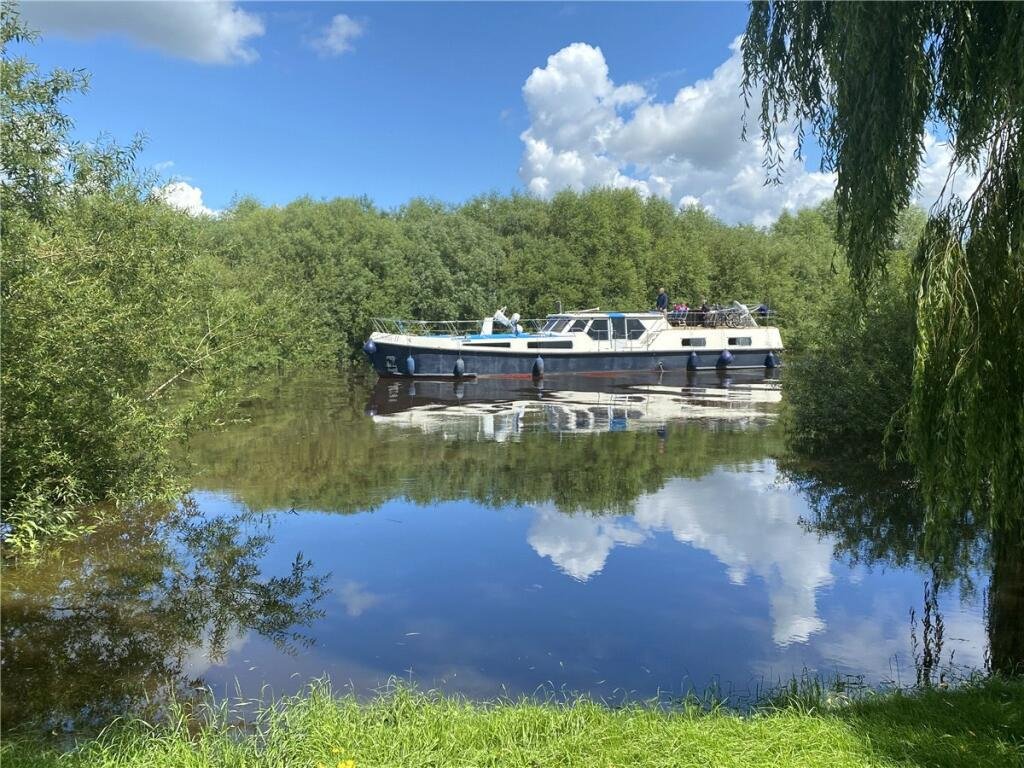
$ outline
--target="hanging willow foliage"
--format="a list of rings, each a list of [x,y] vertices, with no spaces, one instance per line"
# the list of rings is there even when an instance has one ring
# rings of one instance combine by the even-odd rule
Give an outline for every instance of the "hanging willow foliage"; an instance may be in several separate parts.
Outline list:
[[[839,233],[855,283],[863,290],[884,266],[899,214],[912,198],[923,153],[926,128],[948,133],[955,172],[977,175],[981,181],[968,200],[945,194],[933,209],[918,251],[920,282],[912,395],[908,411],[907,450],[919,473],[927,504],[935,514],[972,513],[991,515],[993,524],[1005,524],[1021,518],[1024,507],[1024,183],[1024,3],[845,3],[776,1],[753,3],[743,44],[745,97],[760,97],[760,118],[770,179],[782,174],[784,149],[781,134],[794,126],[800,147],[809,128],[821,148],[823,169],[836,172]]]

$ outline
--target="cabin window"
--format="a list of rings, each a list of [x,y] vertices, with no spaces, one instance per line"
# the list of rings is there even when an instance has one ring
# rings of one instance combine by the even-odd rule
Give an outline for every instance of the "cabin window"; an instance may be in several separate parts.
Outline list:
[[[634,318],[629,318],[627,321],[627,338],[631,340],[635,340],[641,337],[647,329],[644,323],[638,319]]]
[[[529,341],[526,346],[531,349],[572,349],[574,343],[570,340],[561,340],[557,341]]]
[[[594,319],[588,331],[588,335],[593,339],[599,341],[604,341],[608,340],[608,321],[605,319]]]
[[[542,330],[543,332],[552,332],[556,333],[561,331],[569,321],[567,318],[556,317],[548,319]]]
[[[588,322],[588,320],[584,318],[580,318],[575,320],[572,325],[568,328],[568,332],[581,332],[585,330]]]
[[[622,317],[613,317],[611,319],[613,335],[613,338],[620,339],[626,337],[626,318]]]
[[[706,346],[706,338],[702,337],[691,337],[682,339],[681,344],[685,347],[701,347]]]
[[[510,342],[467,342],[464,346],[471,347],[498,347],[507,348],[511,347]]]
[[[752,342],[751,337],[732,337],[728,339],[728,344],[732,346],[751,346]]]

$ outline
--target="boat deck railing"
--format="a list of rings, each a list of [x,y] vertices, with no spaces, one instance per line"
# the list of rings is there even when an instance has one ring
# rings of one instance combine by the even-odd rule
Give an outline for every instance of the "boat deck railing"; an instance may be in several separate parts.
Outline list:
[[[779,317],[773,309],[758,311],[758,304],[731,304],[727,305],[714,305],[706,313],[694,308],[683,311],[669,311],[665,316],[671,327],[742,328],[779,325]],[[394,335],[461,337],[482,334],[484,320],[415,320],[396,318],[376,317],[371,319],[373,331]],[[541,331],[548,319],[519,319],[518,324],[522,326],[524,333],[536,333]],[[512,332],[495,321],[491,331],[496,334]],[[658,333],[649,333],[646,341],[650,342]]]
[[[703,312],[697,308],[680,311],[668,311],[666,318],[671,326],[678,327],[683,326],[721,328],[736,328],[779,325],[777,313],[773,309],[758,310],[759,304],[738,302],[728,305],[714,305],[708,310]]]
[[[371,319],[373,330],[380,333],[398,335],[431,336],[452,336],[457,337],[481,334],[483,329],[483,320],[414,320],[376,317]],[[517,322],[523,327],[523,333],[532,333],[540,330],[546,321],[545,319],[521,319]],[[511,332],[506,328],[502,327],[495,322],[492,333]]]

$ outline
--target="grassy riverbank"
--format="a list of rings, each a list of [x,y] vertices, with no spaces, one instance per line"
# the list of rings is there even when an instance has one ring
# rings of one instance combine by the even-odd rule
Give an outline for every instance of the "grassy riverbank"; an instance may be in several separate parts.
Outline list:
[[[852,702],[820,699],[816,706],[792,702],[744,716],[726,709],[683,708],[672,712],[641,706],[614,709],[585,701],[568,706],[523,702],[480,705],[401,689],[367,704],[333,696],[325,686],[262,711],[259,728],[241,731],[228,725],[236,717],[224,709],[205,726],[196,725],[195,718],[180,717],[156,729],[141,722],[124,722],[66,752],[31,740],[5,738],[0,755],[5,768],[24,766],[301,766],[335,768],[395,766],[622,766],[988,766],[1003,768],[1024,765],[1024,681],[989,680],[951,689],[867,696]]]

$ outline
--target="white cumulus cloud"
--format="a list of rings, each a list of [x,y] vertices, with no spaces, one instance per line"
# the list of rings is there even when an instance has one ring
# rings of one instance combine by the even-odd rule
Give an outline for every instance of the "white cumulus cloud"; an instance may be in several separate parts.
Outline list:
[[[194,216],[217,216],[221,212],[208,208],[203,202],[203,195],[202,190],[183,181],[173,181],[153,189],[153,194],[172,207]]]
[[[207,64],[250,63],[259,57],[251,45],[252,39],[264,34],[264,26],[259,17],[240,8],[234,3],[215,0],[173,0],[169,2],[145,2],[138,0],[123,2],[99,2],[92,0],[69,0],[58,2],[22,2],[22,13],[28,23],[46,33],[57,33],[76,38],[85,39],[108,35],[120,35],[144,46],[158,49],[172,55]]]
[[[324,55],[333,56],[340,55],[354,50],[354,40],[361,36],[365,33],[365,24],[344,14],[338,14],[333,17],[330,23],[320,36],[313,40],[313,47]]]
[[[945,202],[952,194],[966,200],[973,193],[980,180],[977,174],[972,173],[965,169],[960,169],[950,177],[949,171],[953,158],[953,148],[948,142],[942,141],[928,132],[925,136],[924,153],[917,182],[917,193],[915,198],[918,204],[927,209],[936,202]]]
[[[524,148],[519,174],[530,192],[546,198],[565,188],[580,190],[595,186],[637,189],[642,195],[660,195],[681,207],[700,206],[728,222],[746,222],[768,226],[781,212],[816,205],[833,194],[836,175],[809,169],[792,159],[782,184],[765,186],[764,151],[758,134],[741,140],[744,104],[741,94],[742,63],[739,37],[731,44],[729,57],[708,77],[680,89],[671,101],[659,101],[636,83],[616,84],[601,49],[584,43],[574,43],[549,56],[545,66],[534,69],[522,88],[531,123],[521,135]],[[944,182],[951,154],[947,147],[928,135],[917,202],[929,206]],[[796,148],[796,139],[787,133],[783,139],[787,156]],[[971,179],[959,179],[958,191],[971,186]]]

